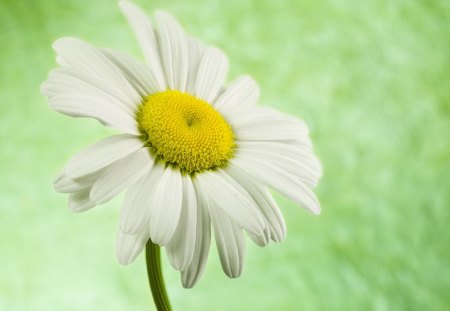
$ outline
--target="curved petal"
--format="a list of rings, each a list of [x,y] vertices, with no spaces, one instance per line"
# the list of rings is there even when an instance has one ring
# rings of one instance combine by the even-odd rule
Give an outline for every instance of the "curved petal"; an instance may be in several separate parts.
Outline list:
[[[92,208],[95,207],[95,203],[91,201],[89,197],[90,189],[91,188],[87,188],[70,194],[68,198],[68,208],[74,212],[82,212]]]
[[[302,120],[283,114],[273,109],[264,107],[256,107],[254,108],[249,108],[245,111],[235,115],[228,120],[231,124],[236,134],[237,139],[243,141],[298,141],[307,146],[311,146],[308,136],[308,129]]]
[[[128,155],[142,147],[144,143],[139,137],[127,134],[119,134],[121,135],[116,135],[103,139],[83,150],[70,159],[65,169],[65,174],[71,178],[74,179],[90,174],[103,168]]]
[[[150,94],[162,91],[159,87],[158,82],[152,70],[144,64],[125,53],[111,49],[101,49],[105,56],[119,68],[132,86],[133,86],[142,97],[146,97]]]
[[[270,238],[271,235],[270,230],[268,227],[266,227],[263,233],[264,234],[256,235],[250,232],[246,232],[249,237],[251,238],[254,243],[261,247],[264,247],[268,245]]]
[[[102,169],[91,174],[79,177],[80,178],[73,179],[67,176],[64,170],[58,174],[54,180],[54,187],[55,191],[62,193],[71,193],[80,191],[91,187],[104,170]]]
[[[258,141],[244,141],[238,143],[239,148],[251,150],[263,150],[268,153],[275,154],[279,154],[288,157],[297,161],[303,166],[303,169],[305,169],[317,179],[321,177],[323,171],[322,166],[320,162],[311,149],[302,145],[293,143],[292,144],[286,143],[274,142],[266,141],[268,142]]]
[[[258,142],[254,143],[241,143],[236,150],[242,157],[261,160],[263,162],[272,164],[287,172],[292,174],[298,178],[303,182],[310,187],[314,187],[316,186],[321,175],[321,171],[315,170],[310,166],[301,161],[302,159],[298,153],[297,155],[289,153],[289,145],[283,144]]]
[[[197,202],[194,187],[191,178],[188,174],[187,176],[182,176],[183,188],[183,200],[180,218],[178,226],[172,238],[166,247],[168,258],[174,268],[181,271],[186,270],[193,258],[196,238],[197,210]]]
[[[182,92],[186,92],[186,87],[188,71],[188,43],[186,35],[181,27],[174,18],[164,11],[156,11],[156,19],[159,27],[158,30],[158,34],[160,53],[168,87],[173,90],[178,90]]]
[[[54,70],[50,73],[48,80],[41,85],[41,91],[49,100],[49,106],[53,109],[61,113],[74,117],[90,117],[96,119],[106,125],[131,134],[139,134],[138,127],[135,118],[135,107],[130,106],[119,98],[117,96],[111,87],[100,84],[76,68],[62,67]]]
[[[257,235],[263,232],[265,224],[259,210],[254,201],[249,195],[245,189],[221,169],[219,169],[213,172],[207,172],[197,175],[196,178],[201,188],[209,198],[210,200],[214,202],[221,208],[241,227]]]
[[[108,106],[113,106],[119,109],[128,115],[133,116],[136,110],[136,106],[137,102],[131,104],[128,99],[123,100],[120,93],[118,93],[116,88],[112,87],[101,80],[84,71],[78,67],[67,67],[63,66],[52,70],[49,75],[48,80],[43,83],[41,87],[41,92],[51,100],[59,95],[70,95],[74,96],[79,95],[92,96],[96,96],[106,101],[110,102]]]
[[[222,51],[216,48],[210,47],[205,49],[199,64],[198,72],[197,72],[194,95],[210,103],[212,103],[216,98],[224,82],[228,69],[228,59]]]
[[[309,210],[315,214],[320,214],[320,204],[315,194],[298,179],[291,174],[269,163],[263,162],[257,159],[249,158],[245,158],[237,154],[231,161],[231,165],[236,165],[241,170],[253,178],[276,190],[292,200],[298,203],[303,207]]]
[[[124,265],[128,265],[133,262],[140,253],[141,253],[149,239],[149,234],[148,230],[142,230],[136,234],[128,234],[124,233],[119,229],[117,234],[116,243],[116,256],[120,264]]]
[[[197,212],[196,235],[194,254],[191,262],[186,270],[181,272],[181,279],[184,288],[191,288],[195,285],[202,275],[204,271],[209,252],[211,236],[211,230],[210,219],[208,211],[209,199],[203,196],[202,191],[203,191],[196,181],[194,179],[194,185],[197,201]]]
[[[74,117],[87,117],[95,119],[104,125],[121,131],[126,133],[138,135],[139,133],[137,123],[133,119],[114,107],[110,107],[109,103],[103,99],[91,97],[89,98],[83,98],[79,95],[73,96],[59,96],[51,100],[49,106],[56,111]]]
[[[153,193],[151,204],[150,229],[150,236],[154,244],[165,245],[169,242],[177,227],[181,211],[183,192],[181,175],[180,171],[176,171],[169,167],[164,170],[158,185]]]
[[[83,41],[75,38],[61,38],[54,42],[53,47],[58,54],[59,58],[64,60],[64,64],[69,64],[69,66],[78,69],[91,79],[103,85],[119,99],[131,107],[135,107],[141,100],[141,97],[122,74],[120,70],[98,49]]]
[[[120,1],[119,6],[127,19],[134,32],[149,67],[152,71],[157,82],[158,90],[162,91],[166,89],[166,83],[158,50],[158,45],[154,30],[147,15],[138,7],[130,2],[126,1]]]
[[[192,37],[187,37],[188,43],[188,73],[186,91],[190,94],[195,94],[195,86],[198,69],[200,61],[202,57],[204,48],[201,43]]]
[[[125,233],[130,234],[135,234],[145,229],[148,229],[149,220],[151,212],[151,205],[153,201],[153,193],[161,178],[163,173],[163,167],[160,165],[154,164],[150,172],[141,177],[136,183],[129,187],[124,200],[120,215],[120,230]]]
[[[265,234],[257,236],[249,233],[249,235],[255,243],[261,246],[267,245],[268,239],[272,238],[275,242],[279,242],[283,241],[286,235],[286,226],[285,221],[278,206],[266,187],[258,184],[256,180],[253,180],[235,165],[228,165],[227,170],[231,176],[237,180],[248,192],[256,202],[264,218],[269,229],[269,236]]]
[[[150,170],[153,164],[153,159],[150,155],[148,148],[142,148],[112,164],[98,177],[91,190],[90,195],[90,199],[98,205],[108,201],[117,195],[127,187],[135,183],[136,181]]]
[[[216,243],[222,267],[225,274],[231,278],[235,278],[239,277],[242,271],[244,262],[245,242],[242,230],[221,208],[217,207],[214,204],[209,206],[209,210],[213,226]]]
[[[239,108],[254,105],[258,99],[260,91],[258,86],[252,78],[248,76],[243,76],[234,80],[217,99],[214,103],[214,107],[220,112],[226,116],[229,115],[233,115]]]

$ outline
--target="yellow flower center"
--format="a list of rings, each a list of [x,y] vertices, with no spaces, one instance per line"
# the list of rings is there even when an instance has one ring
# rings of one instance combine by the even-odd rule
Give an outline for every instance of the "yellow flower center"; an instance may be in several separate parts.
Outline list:
[[[207,102],[188,94],[173,90],[169,90],[148,96],[138,110],[137,117],[140,129],[144,134],[152,151],[158,158],[166,163],[180,168],[183,173],[193,174],[225,165],[232,156],[234,149],[234,136],[231,127],[219,113]]]

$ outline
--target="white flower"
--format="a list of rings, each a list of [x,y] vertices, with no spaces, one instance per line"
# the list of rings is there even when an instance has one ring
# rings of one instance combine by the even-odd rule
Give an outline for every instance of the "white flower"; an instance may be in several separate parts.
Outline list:
[[[72,38],[59,39],[53,44],[60,67],[54,69],[42,86],[42,93],[48,98],[50,108],[73,117],[90,117],[124,133],[103,139],[74,156],[55,180],[55,188],[58,192],[69,193],[68,205],[74,212],[81,212],[110,200],[123,190],[128,189],[122,206],[117,241],[117,256],[120,263],[130,264],[143,249],[149,238],[155,243],[165,247],[172,266],[181,272],[184,287],[192,287],[202,274],[209,252],[212,226],[223,270],[230,278],[238,277],[242,272],[245,249],[244,231],[257,245],[266,246],[270,239],[277,242],[284,240],[286,230],[284,220],[268,189],[274,189],[317,215],[320,211],[319,203],[311,188],[315,187],[321,174],[321,165],[313,154],[307,128],[301,120],[270,109],[256,106],[259,90],[257,84],[249,77],[243,75],[224,87],[228,66],[227,57],[217,48],[205,47],[185,33],[178,23],[168,14],[160,11],[156,13],[157,31],[153,28],[148,17],[132,3],[121,0],[120,7],[134,30],[146,60],[144,64],[121,52],[92,46],[80,40]]]

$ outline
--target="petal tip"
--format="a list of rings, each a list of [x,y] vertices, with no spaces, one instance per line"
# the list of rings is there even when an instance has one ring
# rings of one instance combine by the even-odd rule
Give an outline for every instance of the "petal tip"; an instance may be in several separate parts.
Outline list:
[[[121,265],[126,266],[130,265],[133,261],[132,259],[127,256],[123,256],[122,254],[118,253],[116,254],[117,260]]]
[[[63,37],[54,41],[52,45],[53,50],[54,50],[57,52],[65,45],[73,43],[80,42],[81,40],[71,37]]]
[[[320,206],[316,206],[318,207],[314,207],[313,211],[312,209],[313,214],[318,215],[319,215],[321,214],[321,210]]]
[[[191,289],[195,284],[182,281],[182,284],[183,288],[187,289]]]

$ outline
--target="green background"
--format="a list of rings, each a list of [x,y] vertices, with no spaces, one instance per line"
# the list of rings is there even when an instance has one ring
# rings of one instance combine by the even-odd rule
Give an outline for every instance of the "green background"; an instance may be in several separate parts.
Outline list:
[[[324,165],[325,174],[317,191],[323,210],[320,216],[313,216],[282,197],[277,197],[287,222],[288,234],[285,242],[261,248],[249,243],[244,272],[240,279],[230,280],[222,273],[216,249],[212,247],[205,275],[193,290],[182,289],[178,275],[163,257],[165,278],[175,310],[450,310],[450,141],[450,5],[448,1],[356,0],[151,1],[139,0],[139,4],[150,14],[157,8],[165,9],[175,15],[190,33],[206,43],[219,46],[229,55],[231,66],[230,79],[244,73],[252,74],[262,89],[261,103],[301,117],[308,123],[317,153]],[[132,33],[114,1],[52,1],[0,0],[0,310],[152,310],[153,306],[148,289],[143,255],[130,267],[122,267],[116,262],[114,246],[121,197],[86,213],[73,214],[66,207],[66,196],[53,192],[52,178],[74,152],[114,132],[91,120],[70,118],[51,111],[39,91],[39,85],[56,62],[50,43],[61,36],[76,36],[99,46],[120,49],[142,58]]]

